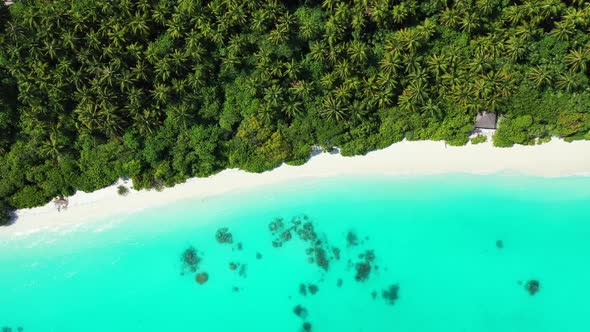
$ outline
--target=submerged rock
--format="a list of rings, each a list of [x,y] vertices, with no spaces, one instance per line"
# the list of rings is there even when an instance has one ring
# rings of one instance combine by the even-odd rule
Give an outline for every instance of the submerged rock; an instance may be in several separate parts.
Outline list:
[[[307,286],[306,288],[305,284],[300,284],[299,287],[299,293],[304,296],[308,295],[307,294]]]
[[[340,287],[338,288],[342,287],[343,281],[340,277],[337,281],[337,287]]]
[[[207,282],[209,278],[208,274],[205,272],[201,272],[203,273],[198,273],[195,277],[196,282],[201,285]]]
[[[332,248],[332,250],[334,257],[336,260],[340,260],[340,249],[336,247]]]
[[[359,282],[364,281],[368,279],[373,268],[372,265],[376,258],[375,254],[373,250],[367,250],[358,256],[359,258],[365,260],[360,262],[359,262],[354,265],[356,270],[355,280]],[[349,260],[349,266],[351,263]]]
[[[312,326],[311,323],[307,322],[303,323],[302,327],[303,331],[308,332],[310,332],[312,330]]]
[[[347,234],[347,238],[346,236],[348,246],[354,246],[358,245],[358,238],[356,234],[352,231],[349,231]]]
[[[222,244],[232,244],[233,242],[233,237],[228,228],[227,227],[223,227],[223,228],[218,229],[215,236],[216,236],[217,243],[218,242]]]
[[[298,217],[294,217],[291,219],[291,223],[295,229],[296,228],[299,227],[302,223],[301,219]]]
[[[276,218],[270,223],[269,224],[269,230],[273,233],[275,233],[283,229],[284,225],[283,220],[283,218]]]
[[[302,225],[302,228],[297,231],[297,233],[302,241],[314,241],[317,239],[317,235],[314,230],[313,224],[311,222],[307,222]]]
[[[540,282],[537,280],[530,280],[526,283],[525,287],[531,296],[535,295],[539,290],[540,286]]]
[[[324,249],[320,247],[316,248],[315,249],[315,260],[318,266],[326,271],[328,271],[329,267],[329,262],[326,256],[326,253]]]
[[[201,260],[195,248],[191,246],[184,251],[181,256],[181,261],[183,262],[184,268],[189,270],[192,272],[196,272],[198,268],[198,265]]]
[[[374,261],[376,257],[373,250],[367,250],[365,253],[365,260],[368,262],[374,262]]]
[[[374,291],[372,292],[371,293],[372,298],[374,301],[377,297],[377,291]]]
[[[389,304],[393,305],[398,298],[399,288],[400,287],[396,284],[392,284],[389,288],[382,291],[382,296],[387,302]]]
[[[306,309],[302,306],[301,305],[297,305],[293,310],[294,313],[299,317],[303,319],[304,319],[307,317],[308,313],[307,309]]]
[[[262,258],[262,254],[258,252],[256,254],[256,259],[261,259]]]
[[[283,231],[282,238],[284,241],[288,241],[291,240],[292,236],[290,231],[288,230],[284,232]]]
[[[238,271],[239,276],[244,277],[244,279],[247,275],[247,265],[245,264],[241,264],[240,266],[239,273]]]
[[[308,289],[310,293],[310,294],[314,295],[319,291],[319,287],[317,285],[311,284],[308,287]]]
[[[236,270],[238,266],[238,264],[232,262],[232,263],[229,264],[229,269],[232,270]]]
[[[243,249],[243,245],[240,241],[237,245],[237,249],[238,251],[242,251]]]
[[[501,240],[497,240],[496,242],[496,246],[498,249],[502,249],[504,246],[503,241]]]
[[[366,281],[368,278],[370,274],[371,270],[371,265],[367,262],[363,262],[361,263],[357,263],[355,266],[356,271],[355,280],[358,282]]]

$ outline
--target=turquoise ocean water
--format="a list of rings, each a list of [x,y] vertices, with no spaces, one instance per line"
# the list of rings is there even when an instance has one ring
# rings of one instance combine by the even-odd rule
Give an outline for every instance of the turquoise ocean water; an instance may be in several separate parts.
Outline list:
[[[0,328],[15,331],[165,331],[410,331],[473,332],[496,331],[590,331],[590,176],[549,179],[505,174],[492,176],[454,175],[419,177],[340,177],[299,181],[192,201],[91,222],[75,228],[9,238],[0,230]],[[233,243],[218,243],[215,233],[226,226]],[[532,296],[525,287],[530,280],[539,281],[539,291]],[[196,283],[195,274],[205,272],[209,279],[203,284]],[[278,230],[273,234],[268,228],[272,221]],[[192,252],[201,260],[193,266]]]

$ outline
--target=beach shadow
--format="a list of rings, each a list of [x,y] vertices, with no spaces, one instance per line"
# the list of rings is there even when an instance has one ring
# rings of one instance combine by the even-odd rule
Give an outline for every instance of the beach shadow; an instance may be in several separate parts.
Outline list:
[[[323,153],[328,153],[333,155],[338,154],[340,154],[340,149],[336,147],[333,147],[327,150],[324,150],[322,147],[318,146],[312,146],[311,150],[310,157],[311,158],[315,156],[319,155]]]
[[[15,211],[11,211],[9,214],[9,217],[8,222],[4,223],[5,224],[0,224],[0,227],[8,227],[15,224],[18,218],[18,217]]]

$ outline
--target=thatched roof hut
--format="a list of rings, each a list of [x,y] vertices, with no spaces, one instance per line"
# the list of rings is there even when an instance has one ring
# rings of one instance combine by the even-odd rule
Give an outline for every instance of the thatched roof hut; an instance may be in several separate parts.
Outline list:
[[[476,122],[475,127],[477,129],[496,129],[497,127],[497,116],[496,114],[491,112],[482,111],[480,112],[479,112],[476,118]]]

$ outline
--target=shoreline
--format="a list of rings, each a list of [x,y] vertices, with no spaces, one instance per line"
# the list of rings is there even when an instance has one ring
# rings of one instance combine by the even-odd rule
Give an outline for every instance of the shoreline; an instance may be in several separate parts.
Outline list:
[[[131,183],[121,181],[111,186],[90,193],[78,192],[69,198],[69,209],[58,212],[53,201],[42,207],[17,210],[15,224],[0,228],[0,236],[12,235],[16,236],[45,231],[55,231],[64,226],[78,225],[89,219],[103,218],[114,215],[130,213],[148,208],[156,207],[183,200],[205,198],[230,192],[306,178],[320,178],[344,175],[429,175],[451,173],[490,174],[505,171],[513,171],[525,175],[549,177],[558,177],[582,175],[590,175],[590,141],[576,141],[569,143],[556,138],[547,143],[533,146],[516,146],[509,148],[494,148],[490,142],[474,145],[470,144],[458,147],[446,146],[445,141],[403,141],[392,145],[384,149],[370,152],[364,156],[344,157],[339,154],[321,153],[310,158],[305,164],[298,166],[291,166],[284,164],[272,170],[261,173],[250,173],[236,169],[228,169],[206,178],[191,178],[185,182],[163,190],[130,190],[126,196],[117,195],[117,186],[122,184],[127,186]]]

